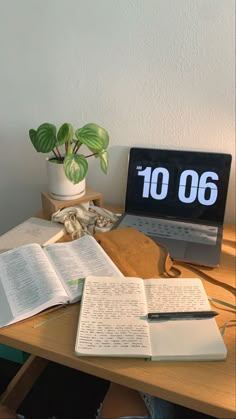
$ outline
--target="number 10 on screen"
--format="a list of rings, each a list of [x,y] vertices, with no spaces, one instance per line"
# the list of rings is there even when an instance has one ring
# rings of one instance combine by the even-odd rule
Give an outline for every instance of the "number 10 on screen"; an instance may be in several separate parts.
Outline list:
[[[214,171],[206,171],[199,175],[195,170],[185,169],[180,175],[178,186],[178,199],[184,203],[192,203],[197,199],[201,205],[210,206],[216,202],[218,194],[218,190],[217,185],[213,182],[219,180],[219,176]],[[162,167],[158,167],[153,169],[150,167],[146,167],[143,171],[141,166],[136,166],[138,176],[144,176],[142,197],[147,199],[151,197],[156,200],[164,200],[167,196],[169,189],[169,185],[170,175],[168,169]]]

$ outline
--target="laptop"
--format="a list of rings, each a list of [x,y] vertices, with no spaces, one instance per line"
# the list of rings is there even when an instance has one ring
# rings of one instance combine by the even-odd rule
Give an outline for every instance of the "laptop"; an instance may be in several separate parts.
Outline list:
[[[156,241],[165,245],[173,259],[211,267],[219,266],[220,261],[221,247],[225,209],[232,156],[229,154],[192,151],[183,151],[132,147],[130,150],[129,157],[125,206],[125,212],[113,228],[118,228],[129,226],[137,229]]]

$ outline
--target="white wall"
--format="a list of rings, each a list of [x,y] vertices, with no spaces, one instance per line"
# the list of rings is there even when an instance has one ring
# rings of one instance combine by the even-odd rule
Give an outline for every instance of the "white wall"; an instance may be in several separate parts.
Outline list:
[[[28,130],[46,121],[59,125],[66,121],[78,127],[88,122],[95,122],[107,128],[110,134],[110,165],[109,176],[102,175],[97,167],[97,162],[90,160],[90,172],[88,178],[90,185],[103,193],[106,202],[122,205],[125,189],[125,172],[128,148],[133,145],[226,152],[235,155],[235,110],[234,106],[235,90],[234,60],[235,48],[235,0],[25,0],[0,0],[0,145],[0,234],[41,208],[40,192],[47,189],[44,156],[35,152],[28,138]],[[235,160],[233,162],[225,221],[235,222]]]

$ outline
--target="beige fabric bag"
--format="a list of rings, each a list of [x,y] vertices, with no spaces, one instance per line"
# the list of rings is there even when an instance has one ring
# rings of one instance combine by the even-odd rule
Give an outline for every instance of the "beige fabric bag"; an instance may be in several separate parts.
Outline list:
[[[96,233],[94,237],[125,276],[133,276],[145,278],[153,278],[163,276],[176,277],[180,276],[181,272],[173,266],[173,262],[165,246],[152,240],[142,233],[130,227],[124,227],[104,233]]]
[[[205,267],[203,272],[200,266],[193,265],[186,262],[173,261],[170,256],[167,249],[163,244],[155,242],[147,236],[140,232],[130,227],[125,227],[103,233],[99,233],[95,234],[95,237],[105,251],[125,276],[136,276],[144,278],[153,278],[162,276],[169,277],[177,277],[181,276],[181,267],[190,271],[189,275],[190,277],[192,272],[199,277],[226,289],[235,295],[235,287],[217,279],[212,275],[207,272]]]

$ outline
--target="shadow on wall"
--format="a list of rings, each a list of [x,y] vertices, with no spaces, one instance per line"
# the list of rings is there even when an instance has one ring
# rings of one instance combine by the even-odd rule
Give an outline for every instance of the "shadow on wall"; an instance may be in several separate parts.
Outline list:
[[[23,221],[37,213],[41,208],[41,191],[45,191],[45,185],[27,185],[21,184],[12,185],[8,184],[9,190],[1,189],[0,194],[5,198],[1,200],[0,211],[0,235],[4,233],[18,224]]]
[[[108,204],[120,206],[124,207],[125,200],[126,184],[128,165],[128,159],[129,151],[130,147],[122,146],[111,146],[109,149],[109,162],[108,173],[104,176],[99,170],[97,161],[89,162],[90,168],[91,168],[87,177],[87,184],[97,191],[102,193],[104,197],[104,202]]]

